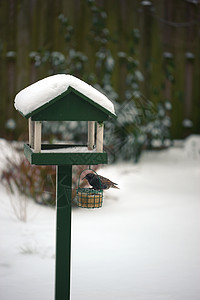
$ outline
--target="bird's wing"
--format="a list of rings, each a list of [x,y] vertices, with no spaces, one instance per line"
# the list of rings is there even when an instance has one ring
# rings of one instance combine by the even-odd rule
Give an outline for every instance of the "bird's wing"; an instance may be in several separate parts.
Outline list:
[[[106,178],[102,176],[98,175],[102,182],[104,183],[117,185],[119,184],[113,182],[107,178]]]

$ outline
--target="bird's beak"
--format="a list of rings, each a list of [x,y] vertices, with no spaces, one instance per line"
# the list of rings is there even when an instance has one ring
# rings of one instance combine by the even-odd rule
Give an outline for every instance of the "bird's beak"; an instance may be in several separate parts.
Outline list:
[[[86,178],[84,177],[83,177],[82,180]]]

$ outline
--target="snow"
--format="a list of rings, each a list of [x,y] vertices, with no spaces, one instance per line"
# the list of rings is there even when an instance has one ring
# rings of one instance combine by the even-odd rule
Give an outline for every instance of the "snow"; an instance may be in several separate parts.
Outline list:
[[[184,144],[184,147],[185,153],[187,157],[188,158],[196,161],[200,160],[200,135],[198,135],[192,134],[194,135],[190,135],[186,140]]]
[[[98,173],[109,178],[119,184],[120,190],[113,189],[104,192],[104,202],[102,208],[91,210],[74,207],[72,217],[72,266],[71,299],[78,300],[86,300],[90,299],[101,300],[199,300],[200,288],[199,282],[200,274],[200,187],[199,183],[200,167],[197,160],[187,158],[184,148],[171,148],[158,152],[147,152],[143,154],[141,160],[138,164],[128,163],[120,163],[102,168]],[[27,223],[20,222],[16,219],[11,206],[8,193],[1,183],[0,196],[0,234],[1,238],[0,249],[0,300],[14,300],[54,300],[55,231],[55,210],[37,205],[28,199],[27,218]],[[15,194],[15,201],[19,200]]]
[[[182,123],[183,127],[187,128],[191,128],[193,126],[193,122],[189,119],[184,119]]]
[[[67,91],[70,86],[93,101],[112,113],[115,114],[114,106],[112,102],[104,95],[96,89],[90,85],[79,79],[71,75],[61,74],[56,75],[50,76],[38,81],[22,90],[17,94],[14,101],[14,105],[16,109],[26,115],[32,112],[41,106],[47,103],[56,97]]]
[[[150,1],[141,1],[141,5],[146,6],[151,6],[152,4],[152,2]]]
[[[84,147],[79,146],[81,147],[74,146],[74,147],[61,148],[53,149],[49,149],[41,150],[41,153],[89,153],[93,152],[92,153],[96,152],[96,148],[92,150],[88,150],[88,148],[83,146]]]

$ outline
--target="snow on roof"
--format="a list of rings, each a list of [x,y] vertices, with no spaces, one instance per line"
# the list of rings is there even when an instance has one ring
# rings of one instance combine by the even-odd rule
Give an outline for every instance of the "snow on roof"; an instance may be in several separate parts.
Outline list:
[[[14,101],[14,105],[17,110],[26,115],[32,112],[43,105],[47,103],[64,92],[70,87],[74,88],[76,90],[115,115],[114,105],[108,98],[96,89],[90,85],[79,79],[71,75],[61,74],[51,76],[47,77],[34,83],[20,91],[16,96]]]

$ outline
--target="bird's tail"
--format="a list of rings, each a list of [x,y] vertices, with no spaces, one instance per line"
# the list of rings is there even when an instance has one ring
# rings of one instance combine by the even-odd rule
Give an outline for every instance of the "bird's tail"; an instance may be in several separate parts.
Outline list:
[[[112,185],[112,189],[113,188],[119,189],[120,188],[115,185]]]

